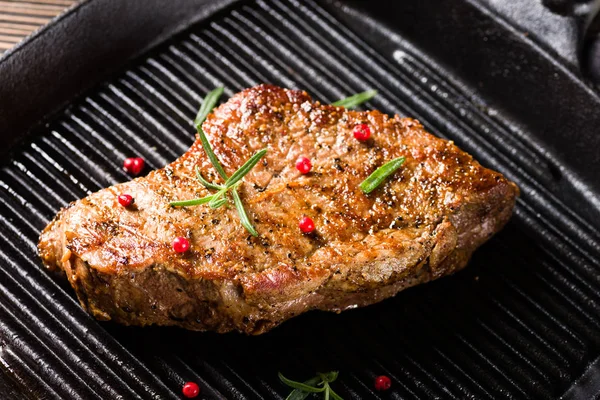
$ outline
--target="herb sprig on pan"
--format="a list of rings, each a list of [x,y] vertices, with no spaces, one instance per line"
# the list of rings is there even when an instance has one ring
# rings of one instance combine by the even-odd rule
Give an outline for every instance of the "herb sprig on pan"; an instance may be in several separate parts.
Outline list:
[[[369,91],[362,92],[345,98],[332,103],[332,105],[337,106],[341,106],[347,108],[352,108],[357,106],[373,98],[378,92],[375,90],[367,90]]]
[[[291,380],[285,377],[280,372],[278,374],[281,381],[288,386],[295,389],[287,396],[286,400],[303,400],[312,393],[323,393],[324,399],[343,400],[338,394],[334,392],[330,385],[333,382],[338,378],[338,371],[332,371],[327,373],[318,373],[318,375],[304,382],[299,382]]]
[[[235,206],[242,224],[251,235],[259,236],[248,216],[237,190],[243,178],[258,162],[266,153],[268,149],[263,149],[257,152],[229,177],[227,175],[219,161],[202,129],[202,124],[210,112],[215,106],[223,92],[223,87],[219,87],[208,93],[202,104],[194,122],[198,132],[201,143],[212,165],[224,181],[223,185],[206,181],[202,175],[197,166],[195,171],[198,181],[209,190],[218,190],[215,194],[195,199],[170,202],[171,206],[185,207],[199,205],[208,203],[210,208],[216,209],[228,203],[227,195],[230,191]]]
[[[386,163],[377,169],[359,185],[360,188],[364,193],[369,194],[379,186],[384,180],[395,172],[405,161],[405,157],[402,156]]]

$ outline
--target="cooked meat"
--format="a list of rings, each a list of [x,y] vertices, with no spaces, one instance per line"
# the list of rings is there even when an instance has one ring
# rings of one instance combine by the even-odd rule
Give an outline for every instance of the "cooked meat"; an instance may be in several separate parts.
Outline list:
[[[64,270],[83,307],[100,320],[110,320],[129,325],[175,325],[194,330],[240,331],[256,335],[267,331],[289,318],[312,309],[339,311],[378,302],[408,287],[447,275],[464,267],[474,250],[504,226],[512,212],[519,188],[500,174],[485,168],[451,142],[433,137],[414,119],[387,116],[377,111],[353,111],[312,101],[306,92],[263,85],[240,92],[214,111],[202,126],[226,172],[230,175],[258,150],[267,147],[267,155],[249,172],[240,188],[240,196],[259,235],[253,238],[241,224],[234,206],[213,210],[205,205],[181,208],[171,207],[168,202],[211,195],[196,179],[194,169],[197,165],[207,181],[221,182],[198,140],[184,156],[147,176],[101,190],[64,208],[41,234],[39,252],[46,266]],[[359,184],[383,163],[403,155],[407,162],[368,196],[359,189]],[[368,124],[372,134],[367,142],[355,140],[352,129],[358,124]],[[298,156],[310,157],[313,167],[310,173],[302,176],[294,166]],[[317,228],[313,234],[302,234],[298,224],[302,216],[311,216]],[[186,253],[176,253],[171,246],[175,237],[187,237],[192,245]],[[133,207],[121,207],[116,198],[126,192],[135,198]]]

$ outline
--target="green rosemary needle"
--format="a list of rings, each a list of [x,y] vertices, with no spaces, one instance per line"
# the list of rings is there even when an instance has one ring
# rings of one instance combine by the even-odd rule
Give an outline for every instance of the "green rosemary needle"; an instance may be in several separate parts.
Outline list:
[[[318,373],[318,375],[304,382],[299,382],[288,379],[280,373],[277,373],[281,381],[288,386],[294,389],[285,400],[302,400],[312,393],[323,393],[324,399],[328,400],[331,398],[335,400],[343,400],[338,394],[334,392],[330,385],[333,382],[338,378],[338,371],[332,371],[327,373]]]
[[[194,125],[198,131],[201,130],[201,126],[204,121],[210,112],[214,108],[222,94],[225,88],[222,87],[218,87],[213,90],[209,92],[203,101],[194,121]]]
[[[348,108],[353,108],[373,98],[378,92],[375,90],[367,90],[369,91],[362,92],[345,98],[332,103],[332,105],[337,106]]]
[[[388,177],[396,171],[405,161],[405,158],[406,157],[402,156],[386,163],[380,167],[375,170],[371,175],[362,182],[359,186],[362,191],[367,194],[371,193],[374,190]]]

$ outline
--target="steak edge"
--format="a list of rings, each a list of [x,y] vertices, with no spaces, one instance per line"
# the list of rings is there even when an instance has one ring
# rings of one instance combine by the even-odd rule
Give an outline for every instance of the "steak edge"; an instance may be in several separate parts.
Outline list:
[[[247,174],[238,191],[259,236],[254,238],[243,228],[233,205],[213,210],[205,205],[181,208],[170,207],[169,202],[211,195],[195,178],[196,165],[207,180],[222,184],[198,139],[184,155],[169,165],[140,178],[104,189],[63,208],[41,234],[38,251],[47,268],[64,270],[82,306],[99,320],[111,320],[128,325],[174,325],[194,330],[239,331],[251,334],[262,334],[293,316],[316,309],[336,312],[381,301],[406,288],[447,275],[465,267],[474,250],[502,228],[510,217],[519,191],[516,185],[499,173],[485,168],[454,144],[427,133],[417,120],[386,115],[378,111],[354,111],[313,101],[307,93],[263,84],[240,92],[209,115],[202,127],[229,176],[258,150],[268,148],[266,156]],[[400,156],[407,157],[404,165],[368,196],[359,189],[359,184],[382,164]],[[356,124],[367,124],[373,133],[367,142],[358,142],[352,135]],[[174,252],[171,241],[179,235],[190,239],[190,250],[182,254]],[[313,234],[302,234],[297,225],[302,216],[311,216],[317,228]],[[303,175],[295,169],[295,159],[306,155],[313,164],[310,174]],[[135,198],[133,207],[120,207],[117,196],[126,192]]]

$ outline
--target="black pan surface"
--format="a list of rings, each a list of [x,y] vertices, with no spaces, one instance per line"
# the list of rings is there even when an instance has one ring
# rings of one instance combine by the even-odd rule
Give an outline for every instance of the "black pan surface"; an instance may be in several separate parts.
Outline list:
[[[0,138],[4,155],[0,176],[0,392],[6,398],[83,399],[179,398],[184,381],[198,381],[204,398],[285,398],[289,390],[277,379],[277,371],[301,381],[319,371],[340,370],[334,389],[345,398],[591,398],[600,393],[600,252],[598,223],[600,214],[600,98],[579,75],[575,50],[563,53],[530,33],[518,18],[490,1],[317,2],[313,0],[203,1],[129,1],[90,0],[68,13],[0,61]],[[456,275],[413,288],[379,304],[339,314],[313,312],[296,318],[260,337],[192,332],[171,328],[135,328],[97,322],[82,311],[64,277],[45,272],[35,252],[39,232],[61,207],[98,189],[130,179],[120,168],[125,157],[143,156],[151,168],[159,168],[181,155],[194,140],[193,117],[204,94],[218,85],[225,85],[227,96],[262,81],[306,90],[325,103],[373,87],[380,93],[367,107],[417,118],[433,133],[453,140],[487,166],[501,171],[520,186],[522,194],[510,224],[476,253],[469,267]],[[372,380],[381,373],[392,377],[392,390],[376,394]],[[581,19],[567,17],[573,42],[576,46]]]

